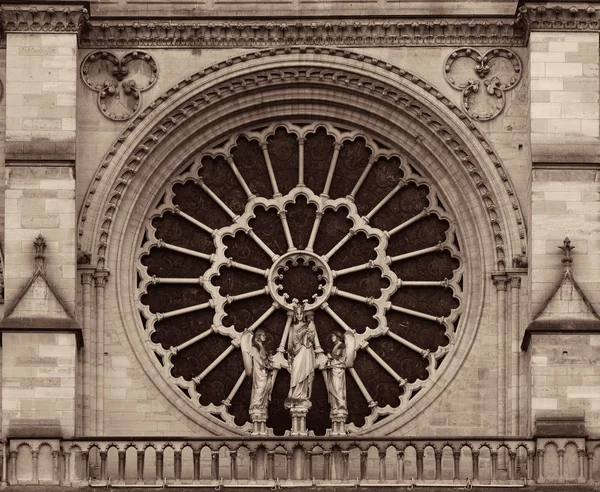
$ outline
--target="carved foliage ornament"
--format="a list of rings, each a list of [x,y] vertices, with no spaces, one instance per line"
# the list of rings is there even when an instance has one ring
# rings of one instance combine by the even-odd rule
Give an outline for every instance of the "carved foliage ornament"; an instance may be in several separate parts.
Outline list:
[[[261,332],[261,351],[275,355],[273,365],[281,369],[295,307],[301,302],[316,326],[315,344],[331,354],[335,333],[351,334],[357,348],[355,364],[346,370],[348,431],[366,430],[379,420],[405,411],[417,393],[424,393],[446,355],[452,354],[462,306],[462,258],[452,216],[444,207],[433,185],[420,175],[402,153],[358,131],[339,128],[327,122],[283,122],[233,135],[219,148],[208,149],[183,164],[185,171],[166,184],[156,205],[149,211],[138,254],[138,307],[143,319],[140,329],[161,364],[163,376],[200,410],[248,431],[250,402],[260,388],[253,390],[240,354],[244,334]],[[266,425],[279,435],[293,428],[285,403],[292,381],[287,369],[274,374]],[[324,378],[314,378],[306,424],[309,430],[321,435],[333,425]]]
[[[89,88],[98,92],[98,104],[101,111],[108,118],[117,121],[127,120],[135,115],[141,107],[141,92],[148,90],[154,85],[157,79],[158,69],[156,62],[149,54],[139,51],[133,51],[120,58],[110,53],[102,51],[90,53],[84,60],[81,67],[82,79]]]
[[[500,48],[489,50],[482,54],[474,48],[461,48],[452,53],[445,62],[444,73],[447,81],[453,88],[462,91],[462,102],[464,110],[474,119],[484,121],[493,119],[501,113],[505,105],[505,92],[514,88],[521,79],[522,67],[518,56],[511,50]]]
[[[338,20],[329,18],[294,22],[263,20],[225,22],[203,21],[181,21],[153,22],[118,20],[92,20],[82,34],[80,40],[82,46],[95,48],[124,47],[152,47],[175,46],[187,47],[286,46],[298,45],[399,46],[462,46],[472,44],[499,46],[527,46],[526,28],[514,20],[479,19],[426,21],[416,18],[395,22],[383,18],[367,20],[359,18]]]
[[[27,8],[14,5],[4,5],[0,7],[0,18],[2,22],[2,27],[5,32],[79,32],[83,24],[89,17],[87,9],[81,7],[77,8],[72,8],[58,5],[48,6],[34,6]]]

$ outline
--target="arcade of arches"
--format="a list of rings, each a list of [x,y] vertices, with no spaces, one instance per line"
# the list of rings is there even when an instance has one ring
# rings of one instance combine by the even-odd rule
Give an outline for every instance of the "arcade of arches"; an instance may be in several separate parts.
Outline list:
[[[281,0],[281,11],[246,10],[224,0],[185,10],[150,0],[95,1],[85,5],[9,4],[1,7],[5,142],[2,230],[4,313],[0,325],[2,341],[2,483],[9,484],[241,486],[278,487],[281,479],[300,486],[317,484],[502,485],[570,483],[584,485],[600,482],[600,329],[598,277],[600,270],[599,12],[592,4],[501,1],[467,2],[462,9],[441,0],[403,3],[383,0],[359,10],[342,2],[325,2],[318,12],[309,11],[305,0]],[[446,21],[430,20],[442,12]]]

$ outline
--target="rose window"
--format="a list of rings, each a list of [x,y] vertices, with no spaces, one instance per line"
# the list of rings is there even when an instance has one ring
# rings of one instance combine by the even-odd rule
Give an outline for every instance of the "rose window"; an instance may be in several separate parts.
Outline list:
[[[401,148],[354,130],[326,123],[286,122],[240,132],[183,162],[183,171],[165,186],[148,215],[137,266],[139,303],[144,334],[165,376],[197,409],[241,430],[250,430],[251,378],[246,375],[240,346],[243,333],[263,331],[266,351],[280,361],[288,358],[286,341],[294,307],[301,304],[314,320],[317,346],[327,355],[332,349],[332,333],[352,334],[356,342],[356,358],[346,370],[347,430],[357,432],[405,410],[441,368],[445,356],[451,353],[459,327],[462,293],[462,271],[460,249],[453,218],[433,186]],[[292,428],[292,418],[284,403],[290,387],[290,372],[282,367],[275,369],[266,425],[278,436]],[[305,425],[318,436],[332,426],[324,371],[316,368]]]

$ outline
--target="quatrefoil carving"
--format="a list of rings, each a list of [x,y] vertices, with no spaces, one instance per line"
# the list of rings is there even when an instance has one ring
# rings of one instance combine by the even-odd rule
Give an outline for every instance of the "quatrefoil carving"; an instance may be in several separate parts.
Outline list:
[[[447,81],[453,88],[462,91],[462,102],[465,112],[474,119],[484,121],[493,119],[501,113],[505,105],[505,93],[515,87],[521,79],[522,69],[520,59],[513,51],[502,48],[491,49],[482,54],[478,50],[471,48],[461,48],[451,53],[445,62],[444,73]]]
[[[134,116],[139,110],[141,106],[141,93],[151,88],[157,80],[158,70],[156,62],[149,54],[139,51],[134,51],[126,54],[121,58],[104,51],[89,53],[81,65],[82,79],[87,86],[98,93],[98,105],[102,113],[111,120],[120,121],[126,120]]]

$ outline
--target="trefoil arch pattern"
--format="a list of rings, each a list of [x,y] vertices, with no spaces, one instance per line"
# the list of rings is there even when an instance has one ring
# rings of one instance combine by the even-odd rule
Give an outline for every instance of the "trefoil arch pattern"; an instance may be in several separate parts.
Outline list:
[[[290,384],[288,347],[295,308],[300,303],[315,321],[317,358],[321,350],[325,366],[315,371],[307,418],[308,430],[323,435],[337,418],[341,428],[351,431],[366,430],[377,421],[406,410],[412,397],[425,387],[455,343],[461,310],[463,266],[453,218],[441,202],[434,188],[400,150],[388,146],[359,131],[326,122],[280,122],[232,135],[223,145],[197,153],[161,193],[157,206],[148,212],[137,264],[139,309],[143,318],[143,336],[159,358],[163,375],[200,409],[245,430],[254,413],[249,413],[252,378],[246,378],[242,361],[244,337],[263,332],[266,350],[272,354],[270,404],[264,408],[266,425],[280,435],[293,427],[284,402]],[[330,407],[327,396],[332,390],[324,355],[333,353],[333,339],[345,337],[356,359],[341,376],[343,409]]]

